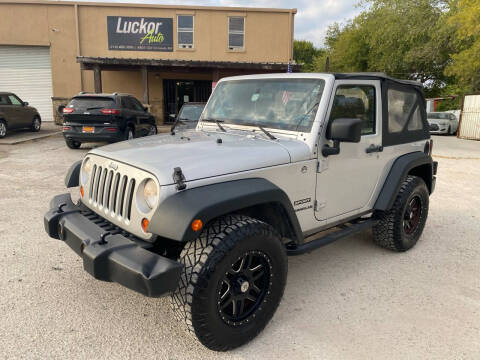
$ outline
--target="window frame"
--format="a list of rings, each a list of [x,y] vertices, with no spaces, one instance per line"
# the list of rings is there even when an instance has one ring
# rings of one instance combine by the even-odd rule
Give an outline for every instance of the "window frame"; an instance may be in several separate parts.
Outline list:
[[[193,14],[177,14],[177,48],[180,49],[194,49],[195,47],[195,17]],[[190,16],[192,19],[192,25],[191,32],[189,28],[180,28],[179,25],[179,17],[183,17],[181,16],[185,17]],[[192,43],[190,44],[184,44],[179,42],[180,37],[179,36],[180,31],[181,32],[190,32],[192,33]]]
[[[228,34],[228,41],[227,39],[228,45],[228,50],[231,51],[238,51],[245,50],[245,40],[246,16],[228,16],[227,26]],[[230,20],[234,18],[239,18],[243,19],[243,31],[233,30],[232,32],[230,29]],[[242,42],[243,46],[232,46],[230,43],[230,37],[231,33],[233,35],[241,35],[243,36],[243,40]]]
[[[10,105],[17,106],[22,106],[23,104],[23,102],[19,97],[14,94],[8,94],[7,97],[10,103]],[[14,104],[12,101],[10,97],[12,97],[16,99],[18,102],[19,100],[19,104]]]
[[[334,91],[332,99],[332,103],[329,111],[328,120],[329,125],[333,120],[331,120],[331,116],[335,105],[334,104],[335,97],[337,96],[337,89],[344,87],[368,87],[373,88],[374,92],[374,104],[373,108],[374,112],[374,119],[373,132],[363,134],[362,132],[361,137],[370,136],[376,136],[378,133],[378,108],[377,110],[379,100],[378,95],[377,87],[375,84],[363,83],[358,83],[356,82],[348,83],[343,82],[336,85]],[[362,129],[363,131],[363,126]]]

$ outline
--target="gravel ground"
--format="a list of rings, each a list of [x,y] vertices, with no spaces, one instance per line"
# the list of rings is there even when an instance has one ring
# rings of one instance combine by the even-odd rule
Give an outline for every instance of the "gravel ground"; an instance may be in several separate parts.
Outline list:
[[[249,344],[229,353],[211,352],[192,340],[172,317],[168,298],[152,299],[141,296],[116,284],[97,281],[83,271],[80,259],[64,244],[49,238],[44,231],[42,218],[51,197],[64,191],[63,178],[70,164],[84,155],[86,150],[68,150],[60,135],[15,146],[0,146],[0,254],[1,262],[0,285],[0,358],[79,358],[244,359],[480,359],[480,349],[480,142],[461,140],[454,137],[435,137],[434,152],[440,163],[436,191],[431,199],[430,215],[423,235],[416,247],[407,253],[395,254],[372,245],[370,232],[344,239],[304,256],[289,259],[289,276],[285,296],[275,316],[262,334]]]

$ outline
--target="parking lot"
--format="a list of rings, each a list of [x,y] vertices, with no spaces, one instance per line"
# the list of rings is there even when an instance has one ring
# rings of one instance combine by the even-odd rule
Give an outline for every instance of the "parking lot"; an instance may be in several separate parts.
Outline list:
[[[373,246],[370,231],[347,238],[303,256],[290,258],[288,283],[283,300],[273,319],[262,334],[247,345],[228,353],[213,353],[195,342],[173,318],[168,297],[158,299],[146,298],[116,284],[97,281],[83,271],[81,260],[64,244],[48,237],[43,229],[43,216],[51,197],[64,191],[64,176],[71,163],[82,158],[88,149],[69,150],[60,134],[15,145],[0,145],[0,256],[1,260],[0,287],[0,339],[0,358],[126,358],[192,359],[217,358],[248,359],[369,359],[373,357],[379,359],[480,359],[480,147],[480,143],[443,136],[434,137],[434,154],[439,163],[436,191],[431,198],[429,218],[422,237],[416,247],[409,252],[398,254]]]

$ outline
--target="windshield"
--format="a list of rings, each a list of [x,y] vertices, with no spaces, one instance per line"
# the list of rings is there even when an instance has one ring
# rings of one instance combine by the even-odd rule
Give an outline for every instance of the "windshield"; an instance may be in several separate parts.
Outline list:
[[[447,113],[428,113],[427,116],[427,118],[434,119],[442,119],[449,120],[451,119],[451,115]]]
[[[195,121],[197,121],[200,117],[205,106],[204,104],[192,104],[188,105],[183,105],[180,112],[178,116],[180,120]]]
[[[112,98],[98,97],[79,97],[77,98],[73,98],[68,105],[67,108],[73,108],[77,110],[85,110],[95,108],[95,109],[110,108],[115,107],[115,103]]]
[[[225,81],[218,84],[203,114],[201,119],[218,120],[226,124],[253,124],[268,128],[307,132],[311,129],[325,84],[324,80],[318,79],[261,79]]]

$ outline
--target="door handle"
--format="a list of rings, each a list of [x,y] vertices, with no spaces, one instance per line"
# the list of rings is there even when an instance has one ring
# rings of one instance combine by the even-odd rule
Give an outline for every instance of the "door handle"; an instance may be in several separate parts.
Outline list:
[[[383,146],[379,145],[376,145],[372,144],[366,149],[366,153],[381,152],[383,151]]]

